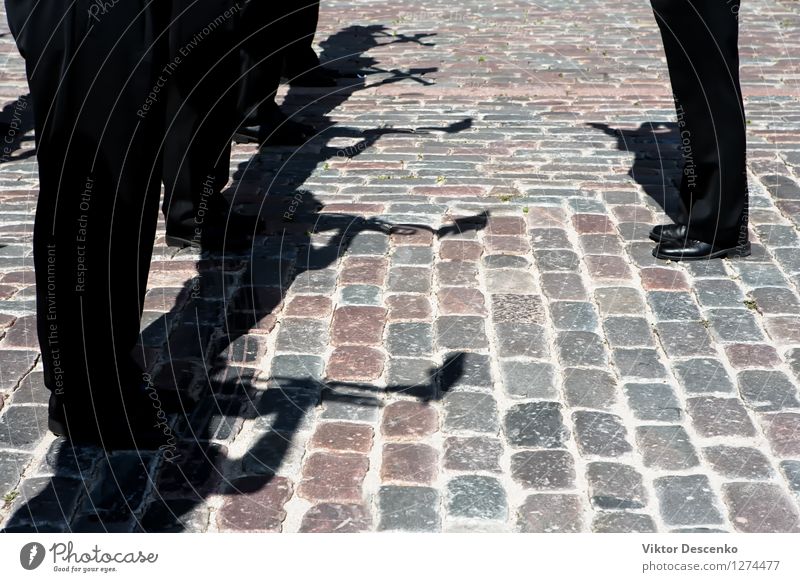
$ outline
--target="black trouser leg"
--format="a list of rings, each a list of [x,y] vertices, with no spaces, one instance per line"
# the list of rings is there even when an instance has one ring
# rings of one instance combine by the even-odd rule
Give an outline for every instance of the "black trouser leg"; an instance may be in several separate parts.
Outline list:
[[[238,5],[232,0],[204,0],[200,2],[181,0],[175,2],[175,10],[170,27],[170,60],[175,69],[168,72],[167,122],[168,126],[164,150],[165,199],[163,208],[168,234],[198,240],[211,221],[225,219],[221,192],[229,178],[230,145],[235,124],[235,83],[238,61],[234,32],[240,17]]]
[[[290,48],[286,51],[285,66],[287,74],[290,78],[311,71],[320,65],[319,58],[313,48],[313,41],[318,26],[320,5],[319,0],[296,0],[296,10],[291,17],[291,24],[287,29],[291,34],[293,41]]]
[[[40,190],[34,229],[34,261],[36,274],[38,330],[46,386],[61,398],[72,419],[88,418],[112,409],[132,382],[137,387],[142,378],[130,355],[138,339],[140,319],[155,231],[161,172],[158,150],[163,119],[155,102],[149,111],[142,110],[155,83],[162,49],[156,38],[161,8],[143,0],[122,2],[102,14],[91,0],[42,2],[16,0],[7,2],[7,11],[26,65],[34,111],[40,179]]]
[[[287,32],[293,24],[291,20],[292,1],[277,7],[263,3],[251,3],[245,10],[240,33],[242,38],[238,100],[239,121],[244,125],[255,125],[268,122],[274,116],[275,98],[279,85],[284,62],[287,44],[292,35]]]
[[[745,118],[739,81],[738,26],[739,0],[651,0],[664,43],[676,105],[681,144],[684,155],[684,173],[681,183],[681,198],[687,210],[690,238],[720,245],[741,244],[747,241],[747,192]]]
[[[738,20],[739,0],[651,0],[663,39],[675,99],[685,165],[680,194],[687,211],[690,238],[720,245],[741,244],[747,241],[747,200],[745,119],[739,79],[738,38]]]

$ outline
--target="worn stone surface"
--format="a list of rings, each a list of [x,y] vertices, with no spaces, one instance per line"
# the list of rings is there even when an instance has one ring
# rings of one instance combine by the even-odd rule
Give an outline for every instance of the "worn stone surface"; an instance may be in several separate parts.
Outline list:
[[[800,142],[796,61],[800,16],[788,0],[751,0],[741,21],[743,95],[747,112],[750,258],[667,263],[652,257],[651,227],[672,221],[681,177],[681,142],[659,30],[648,2],[622,0],[614,6],[508,0],[487,3],[408,0],[402,3],[342,1],[322,4],[315,45],[323,63],[346,74],[332,91],[281,85],[275,100],[287,114],[322,130],[301,146],[234,144],[226,196],[234,210],[266,221],[246,252],[205,253],[166,246],[164,218],[159,217],[135,360],[148,372],[177,441],[175,463],[165,451],[138,463],[130,450],[106,454],[96,446],[72,446],[48,432],[43,363],[38,353],[32,237],[39,182],[30,106],[24,112],[0,165],[0,494],[17,498],[0,506],[0,529],[7,531],[289,531],[567,531],[628,532],[791,531],[800,505]],[[29,88],[14,39],[0,18],[4,121],[15,120]],[[80,341],[80,330],[60,330],[63,342]]]

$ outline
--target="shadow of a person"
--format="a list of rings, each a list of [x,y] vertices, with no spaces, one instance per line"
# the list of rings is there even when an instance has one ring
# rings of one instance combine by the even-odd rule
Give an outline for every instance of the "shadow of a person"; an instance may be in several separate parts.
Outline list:
[[[28,93],[5,105],[0,113],[0,164],[17,161],[22,161],[35,156],[36,150],[32,148],[15,156],[14,153],[20,149],[24,141],[34,141],[33,135],[26,135],[34,129],[32,102]]]
[[[647,195],[654,200],[675,223],[683,221],[684,210],[679,195],[680,182],[682,178],[683,158],[680,148],[681,140],[677,124],[673,122],[645,122],[635,129],[621,129],[613,128],[604,123],[589,123],[588,125],[616,139],[618,150],[635,154],[629,174],[642,188]]]
[[[299,189],[319,163],[341,151],[332,147],[322,147],[298,158],[298,162],[260,191],[254,200],[236,186],[228,193],[232,203],[257,208],[259,213],[276,216],[246,254],[206,255],[198,264],[199,275],[186,284],[172,309],[143,330],[143,346],[163,349],[153,371],[153,383],[161,389],[161,402],[180,411],[170,425],[176,436],[176,446],[160,455],[143,451],[108,453],[89,447],[73,446],[59,438],[49,455],[50,476],[43,479],[38,490],[24,492],[7,525],[7,531],[181,531],[195,528],[194,519],[202,523],[205,498],[217,491],[228,474],[264,475],[258,486],[263,488],[279,469],[291,449],[293,436],[309,421],[308,410],[324,402],[338,402],[357,407],[380,406],[376,393],[402,392],[427,402],[441,397],[459,377],[463,358],[457,354],[429,373],[430,382],[384,389],[364,384],[323,381],[321,364],[289,355],[291,374],[276,374],[275,364],[265,390],[257,367],[264,336],[271,331],[285,292],[290,286],[307,284],[344,254],[357,236],[370,230],[384,234],[410,234],[426,225],[392,225],[380,220],[347,215],[318,214],[322,204],[310,193]],[[328,47],[357,40],[355,55],[377,45],[375,38],[385,27],[352,27],[335,35],[322,46]],[[355,149],[357,155],[386,133],[409,133],[415,130],[383,128],[361,132],[332,124],[324,130],[325,137],[346,136],[364,139],[364,147]],[[253,419],[259,439],[243,456],[233,459],[227,449],[247,419]],[[323,116],[365,85],[361,79],[315,102]],[[459,220],[435,231],[440,237],[461,230],[485,228],[488,216],[484,214]],[[252,181],[264,184],[263,170],[251,158],[235,176],[239,184]],[[467,118],[440,129],[446,133],[456,133],[472,126]],[[379,83],[397,82],[414,76],[394,73]],[[315,246],[311,232],[327,234],[323,246]],[[359,67],[377,64],[370,59],[355,60]],[[291,89],[288,100],[300,100],[300,92]],[[312,336],[302,335],[292,341],[312,341]],[[286,208],[294,208],[287,219]]]

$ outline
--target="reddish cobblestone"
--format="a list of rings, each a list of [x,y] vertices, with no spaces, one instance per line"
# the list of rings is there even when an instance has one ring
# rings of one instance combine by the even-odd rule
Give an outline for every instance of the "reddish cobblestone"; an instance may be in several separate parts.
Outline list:
[[[344,346],[334,350],[330,358],[327,368],[327,376],[329,380],[348,381],[367,381],[374,380],[381,376],[384,366],[384,354],[375,348],[360,346]]]
[[[418,295],[411,295],[399,294],[389,296],[386,301],[389,309],[388,316],[388,321],[413,320],[429,320],[432,316],[432,311],[430,301],[427,297]]]
[[[300,533],[354,533],[370,531],[372,527],[372,521],[369,509],[363,505],[355,505],[332,503],[322,503],[313,507],[307,511],[303,518],[300,528]]]
[[[409,401],[400,401],[389,404],[384,410],[381,430],[385,438],[394,439],[414,439],[432,434],[438,430],[438,420],[436,410],[427,404]]]
[[[331,451],[364,453],[368,453],[372,446],[373,428],[362,424],[329,422],[320,424],[311,439],[310,448],[315,449],[326,449]]]
[[[442,315],[486,315],[487,311],[484,296],[479,289],[472,289],[465,287],[450,287],[440,289],[437,294],[437,299],[439,311]]]
[[[362,498],[362,486],[370,463],[366,456],[353,454],[313,453],[303,466],[303,477],[298,488],[298,495],[306,499],[317,502],[331,501],[336,502],[360,502]]]
[[[299,295],[291,299],[286,306],[284,310],[285,315],[290,316],[319,318],[323,318],[329,315],[332,309],[332,302],[329,297],[313,295]]]
[[[642,279],[642,285],[645,290],[688,291],[689,286],[683,273],[677,270],[662,268],[644,268],[640,270],[640,275]]]
[[[476,261],[481,257],[483,250],[479,243],[470,241],[443,241],[439,250],[439,255],[442,260],[471,261]]]
[[[350,257],[345,260],[343,266],[340,276],[339,281],[341,285],[348,284],[379,285],[383,285],[387,273],[388,265],[388,261],[384,258],[358,257]]]
[[[284,477],[245,477],[232,482],[229,487],[229,493],[217,515],[217,525],[221,530],[236,531],[280,531],[282,523],[286,517],[284,506],[292,494],[292,483]]]
[[[421,444],[394,443],[385,445],[383,449],[383,455],[380,475],[382,481],[413,484],[430,484],[437,477],[438,455],[435,449],[427,445]]]
[[[334,346],[355,345],[380,345],[386,318],[386,309],[378,307],[360,306],[347,306],[339,308],[334,312],[331,337]]]

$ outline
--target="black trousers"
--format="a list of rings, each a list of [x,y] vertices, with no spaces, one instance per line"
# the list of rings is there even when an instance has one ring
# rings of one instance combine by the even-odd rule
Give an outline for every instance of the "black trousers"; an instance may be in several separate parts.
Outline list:
[[[164,168],[165,195],[163,209],[168,234],[200,240],[204,228],[209,228],[214,220],[225,221],[227,206],[220,193],[229,179],[230,146],[237,119],[236,111],[239,26],[245,9],[243,3],[232,0],[180,0],[173,3],[175,7],[169,30],[168,78],[166,104],[167,122],[163,162]]]
[[[141,314],[154,240],[165,149],[185,152],[189,146],[188,134],[164,148],[168,86],[175,74],[164,69],[172,61],[170,23],[191,0],[164,1],[130,0],[104,6],[91,0],[8,0],[6,6],[11,28],[25,61],[34,110],[40,185],[34,230],[34,258],[37,292],[37,323],[46,384],[72,412],[111,410],[130,386],[141,383],[141,372],[130,355],[138,340]],[[183,31],[201,34],[211,23],[206,13]],[[192,37],[197,47],[213,42]],[[185,68],[186,79],[197,69]],[[203,0],[219,6],[219,0]]]
[[[242,43],[238,108],[244,124],[255,124],[269,119],[282,74],[286,73],[290,78],[312,70],[320,65],[319,59],[312,45],[319,18],[319,0],[288,0],[278,5],[251,2],[246,9],[242,24],[242,35],[246,40]]]
[[[690,238],[717,244],[742,244],[747,241],[748,197],[746,173],[746,124],[739,79],[738,22],[739,0],[651,0],[663,40],[675,99],[684,165],[680,194],[686,210]]]

